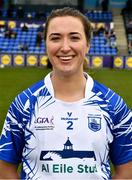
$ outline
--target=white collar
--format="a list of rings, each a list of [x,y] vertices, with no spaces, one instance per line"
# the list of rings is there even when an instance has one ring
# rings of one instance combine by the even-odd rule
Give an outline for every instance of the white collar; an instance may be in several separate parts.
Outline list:
[[[93,94],[92,91],[93,86],[94,82],[92,77],[85,72],[84,71],[84,76],[85,76],[87,80],[86,84],[85,93],[85,98],[90,98],[92,95]],[[48,73],[45,77],[45,84],[49,91],[52,96],[54,97],[54,91],[51,79],[51,73],[53,72]]]

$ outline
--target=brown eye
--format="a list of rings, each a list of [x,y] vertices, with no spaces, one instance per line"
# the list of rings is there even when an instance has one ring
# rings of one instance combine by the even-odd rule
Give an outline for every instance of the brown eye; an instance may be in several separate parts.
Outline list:
[[[80,40],[80,37],[76,36],[72,36],[71,39],[72,41],[76,41]]]
[[[59,37],[50,37],[50,40],[53,41],[57,41],[61,38]]]

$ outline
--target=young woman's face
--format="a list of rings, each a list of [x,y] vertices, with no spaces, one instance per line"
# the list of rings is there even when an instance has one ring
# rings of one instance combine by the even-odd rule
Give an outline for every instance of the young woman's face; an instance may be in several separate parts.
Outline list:
[[[46,50],[49,58],[53,66],[53,68],[54,72],[69,75],[81,72],[83,71],[83,64],[86,53],[88,52],[89,46],[86,39],[84,29],[82,22],[78,18],[70,16],[66,16],[64,17],[58,17],[54,18],[50,21],[47,33],[46,44]]]

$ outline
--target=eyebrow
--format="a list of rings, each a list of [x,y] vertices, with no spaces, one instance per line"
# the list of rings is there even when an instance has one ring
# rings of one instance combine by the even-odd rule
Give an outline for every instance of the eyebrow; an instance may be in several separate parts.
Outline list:
[[[49,36],[49,37],[54,36],[60,36],[62,34],[58,33],[51,33]],[[72,35],[76,35],[77,34],[82,35],[78,32],[71,32],[68,34]]]
[[[82,35],[78,32],[71,32],[70,35],[77,35],[75,34],[80,35]]]

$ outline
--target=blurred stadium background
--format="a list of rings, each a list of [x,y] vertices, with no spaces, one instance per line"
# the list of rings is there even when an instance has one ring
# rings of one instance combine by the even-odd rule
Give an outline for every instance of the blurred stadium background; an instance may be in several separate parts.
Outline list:
[[[46,18],[52,9],[66,6],[75,7],[85,14],[91,22],[93,29],[93,37],[92,37],[90,50],[87,54],[85,68],[95,78],[111,88],[121,95],[131,108],[132,108],[132,66],[132,0],[57,0],[0,0],[0,130],[1,130],[8,107],[16,95],[23,90],[37,81],[41,79],[51,70],[48,66],[48,61],[45,50],[45,44],[43,38],[43,32]]]

